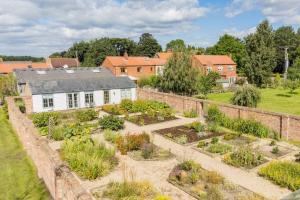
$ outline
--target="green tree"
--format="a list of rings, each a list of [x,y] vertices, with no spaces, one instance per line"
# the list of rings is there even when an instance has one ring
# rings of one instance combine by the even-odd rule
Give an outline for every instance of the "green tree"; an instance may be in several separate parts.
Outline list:
[[[272,27],[266,19],[265,21],[258,25],[256,33],[251,34],[245,38],[246,42],[246,49],[249,55],[249,59],[245,67],[245,73],[250,83],[253,83],[260,87],[265,86],[270,83],[273,69],[276,67],[276,51],[274,41],[274,35]]]
[[[189,95],[193,95],[196,91],[196,87],[195,85],[199,73],[197,69],[193,67],[192,68],[191,57],[191,53],[187,51],[182,51],[184,52],[174,52],[173,54],[165,66],[164,71],[159,83],[159,89],[165,92],[171,92],[179,94]]]
[[[289,93],[291,94],[295,94],[295,90],[299,88],[300,86],[300,81],[298,80],[291,80],[287,79],[289,80],[285,80],[283,84],[283,86],[285,89],[289,89]]]
[[[63,52],[55,52],[48,56],[51,58],[60,58],[65,57],[66,51],[61,51]]]
[[[242,72],[244,71],[244,67],[247,60],[247,53],[245,45],[241,40],[230,35],[226,34],[221,37],[220,37],[218,43],[213,46],[209,48],[207,48],[207,54],[220,55],[231,55],[233,60],[237,63],[237,70],[238,72]]]
[[[84,61],[85,55],[89,49],[89,42],[81,41],[82,42],[74,43],[72,47],[70,47],[64,56],[64,57],[68,57],[75,58],[76,56],[76,51],[77,53],[77,54],[79,62],[83,63]]]
[[[172,40],[168,43],[166,45],[166,50],[172,50],[173,52],[176,51],[180,51],[186,48],[185,42],[181,39],[175,39],[177,40]]]
[[[276,49],[276,57],[277,65],[275,69],[273,70],[276,72],[283,73],[284,71],[285,61],[284,48],[282,48],[286,46],[290,48],[288,50],[289,56],[289,61],[292,65],[296,57],[297,52],[296,51],[298,39],[296,34],[294,31],[293,27],[289,26],[282,26],[275,31],[274,38]]]
[[[297,57],[294,62],[292,66],[288,69],[288,79],[293,80],[300,80],[300,57]]]
[[[17,94],[16,85],[16,81],[14,75],[10,73],[9,75],[5,76],[0,76],[0,100],[4,100],[4,97],[8,96],[12,96]]]
[[[143,33],[139,39],[138,45],[137,48],[137,54],[141,56],[155,57],[153,56],[158,52],[162,51],[162,47],[161,46],[153,36],[152,34],[148,33]]]
[[[258,89],[253,86],[249,85],[246,85],[238,87],[233,96],[231,100],[231,102],[235,105],[250,107],[257,107],[257,105],[260,101],[261,99],[261,95]]]
[[[196,86],[197,84],[197,91],[202,94],[206,97],[208,93],[210,93],[214,87],[215,87],[217,83],[216,82],[219,78],[220,80],[220,74],[216,72],[210,72],[208,75],[204,76],[200,76],[198,80]]]

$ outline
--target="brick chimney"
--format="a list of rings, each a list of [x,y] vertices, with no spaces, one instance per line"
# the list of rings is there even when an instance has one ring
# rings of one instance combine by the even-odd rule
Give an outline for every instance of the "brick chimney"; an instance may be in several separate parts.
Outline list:
[[[124,53],[123,57],[127,60],[128,60],[128,56],[127,49]]]

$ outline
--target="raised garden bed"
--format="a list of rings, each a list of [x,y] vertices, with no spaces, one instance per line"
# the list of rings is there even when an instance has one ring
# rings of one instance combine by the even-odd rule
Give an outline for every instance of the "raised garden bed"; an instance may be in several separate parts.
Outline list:
[[[168,128],[157,130],[155,132],[167,138],[180,144],[188,144],[196,142],[200,140],[203,140],[208,139],[214,137],[223,135],[223,133],[211,132],[199,132],[192,128],[186,125],[181,125],[183,126],[179,126]]]
[[[124,118],[128,121],[140,126],[152,124],[163,122],[164,122],[177,119],[175,116],[165,117],[153,117],[146,114],[142,114],[140,115],[134,115]]]
[[[233,184],[227,181],[221,176],[217,173],[213,171],[208,171],[204,169],[198,164],[191,161],[186,161],[174,167],[169,176],[168,181],[175,186],[179,188],[192,196],[197,199],[212,199],[216,200],[223,199],[252,199],[261,200],[265,198],[263,198],[244,188]]]
[[[263,144],[265,145],[260,145],[254,149],[260,152],[265,156],[272,159],[277,159],[288,154],[292,152],[293,150],[287,147],[286,147],[279,145],[275,145]]]
[[[194,148],[202,153],[206,154],[212,157],[222,156],[223,155],[232,152],[233,148],[231,145],[223,143],[218,141],[218,138],[214,139],[213,137],[213,140],[209,141],[200,141]]]
[[[256,140],[258,139],[253,136],[245,135],[229,134],[225,134],[222,140],[222,142],[232,145],[237,146],[242,146],[249,145],[256,141],[258,141]]]

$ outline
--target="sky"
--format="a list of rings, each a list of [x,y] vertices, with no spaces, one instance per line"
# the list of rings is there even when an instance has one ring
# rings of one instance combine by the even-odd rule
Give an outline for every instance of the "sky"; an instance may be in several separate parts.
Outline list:
[[[179,38],[184,40],[188,44],[204,47],[210,46],[216,43],[219,37],[226,33],[242,38],[251,33],[255,32],[255,28],[263,19],[268,19],[275,29],[283,25],[291,25],[297,30],[300,26],[300,0],[0,0],[0,55],[26,55],[48,57],[52,52],[67,50],[75,42],[83,40],[87,41],[92,39],[104,37],[124,37],[138,41],[139,36],[145,32],[151,32],[163,47],[171,40]]]

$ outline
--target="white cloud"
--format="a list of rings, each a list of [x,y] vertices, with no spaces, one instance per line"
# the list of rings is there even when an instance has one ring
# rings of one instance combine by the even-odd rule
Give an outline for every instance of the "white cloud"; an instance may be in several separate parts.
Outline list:
[[[144,32],[150,32],[155,35],[161,35],[172,34],[177,31],[184,32],[191,28],[194,21],[204,16],[210,9],[201,6],[197,0],[154,0],[150,1],[144,0],[129,0],[125,1],[113,0],[52,0],[10,0],[1,2],[0,11],[0,54],[23,54],[40,55],[45,56],[52,52],[67,49],[72,43],[76,41],[102,37],[133,37],[135,38]]]
[[[232,28],[224,29],[224,33],[237,37],[241,39],[250,34],[255,32],[256,31],[256,27],[252,27],[244,30],[239,30],[235,27]]]
[[[234,17],[247,11],[254,9],[259,9],[265,17],[273,23],[276,22],[280,22],[285,24],[296,25],[300,25],[300,1],[298,0],[233,0],[229,6],[225,8],[225,16],[228,17]]]

